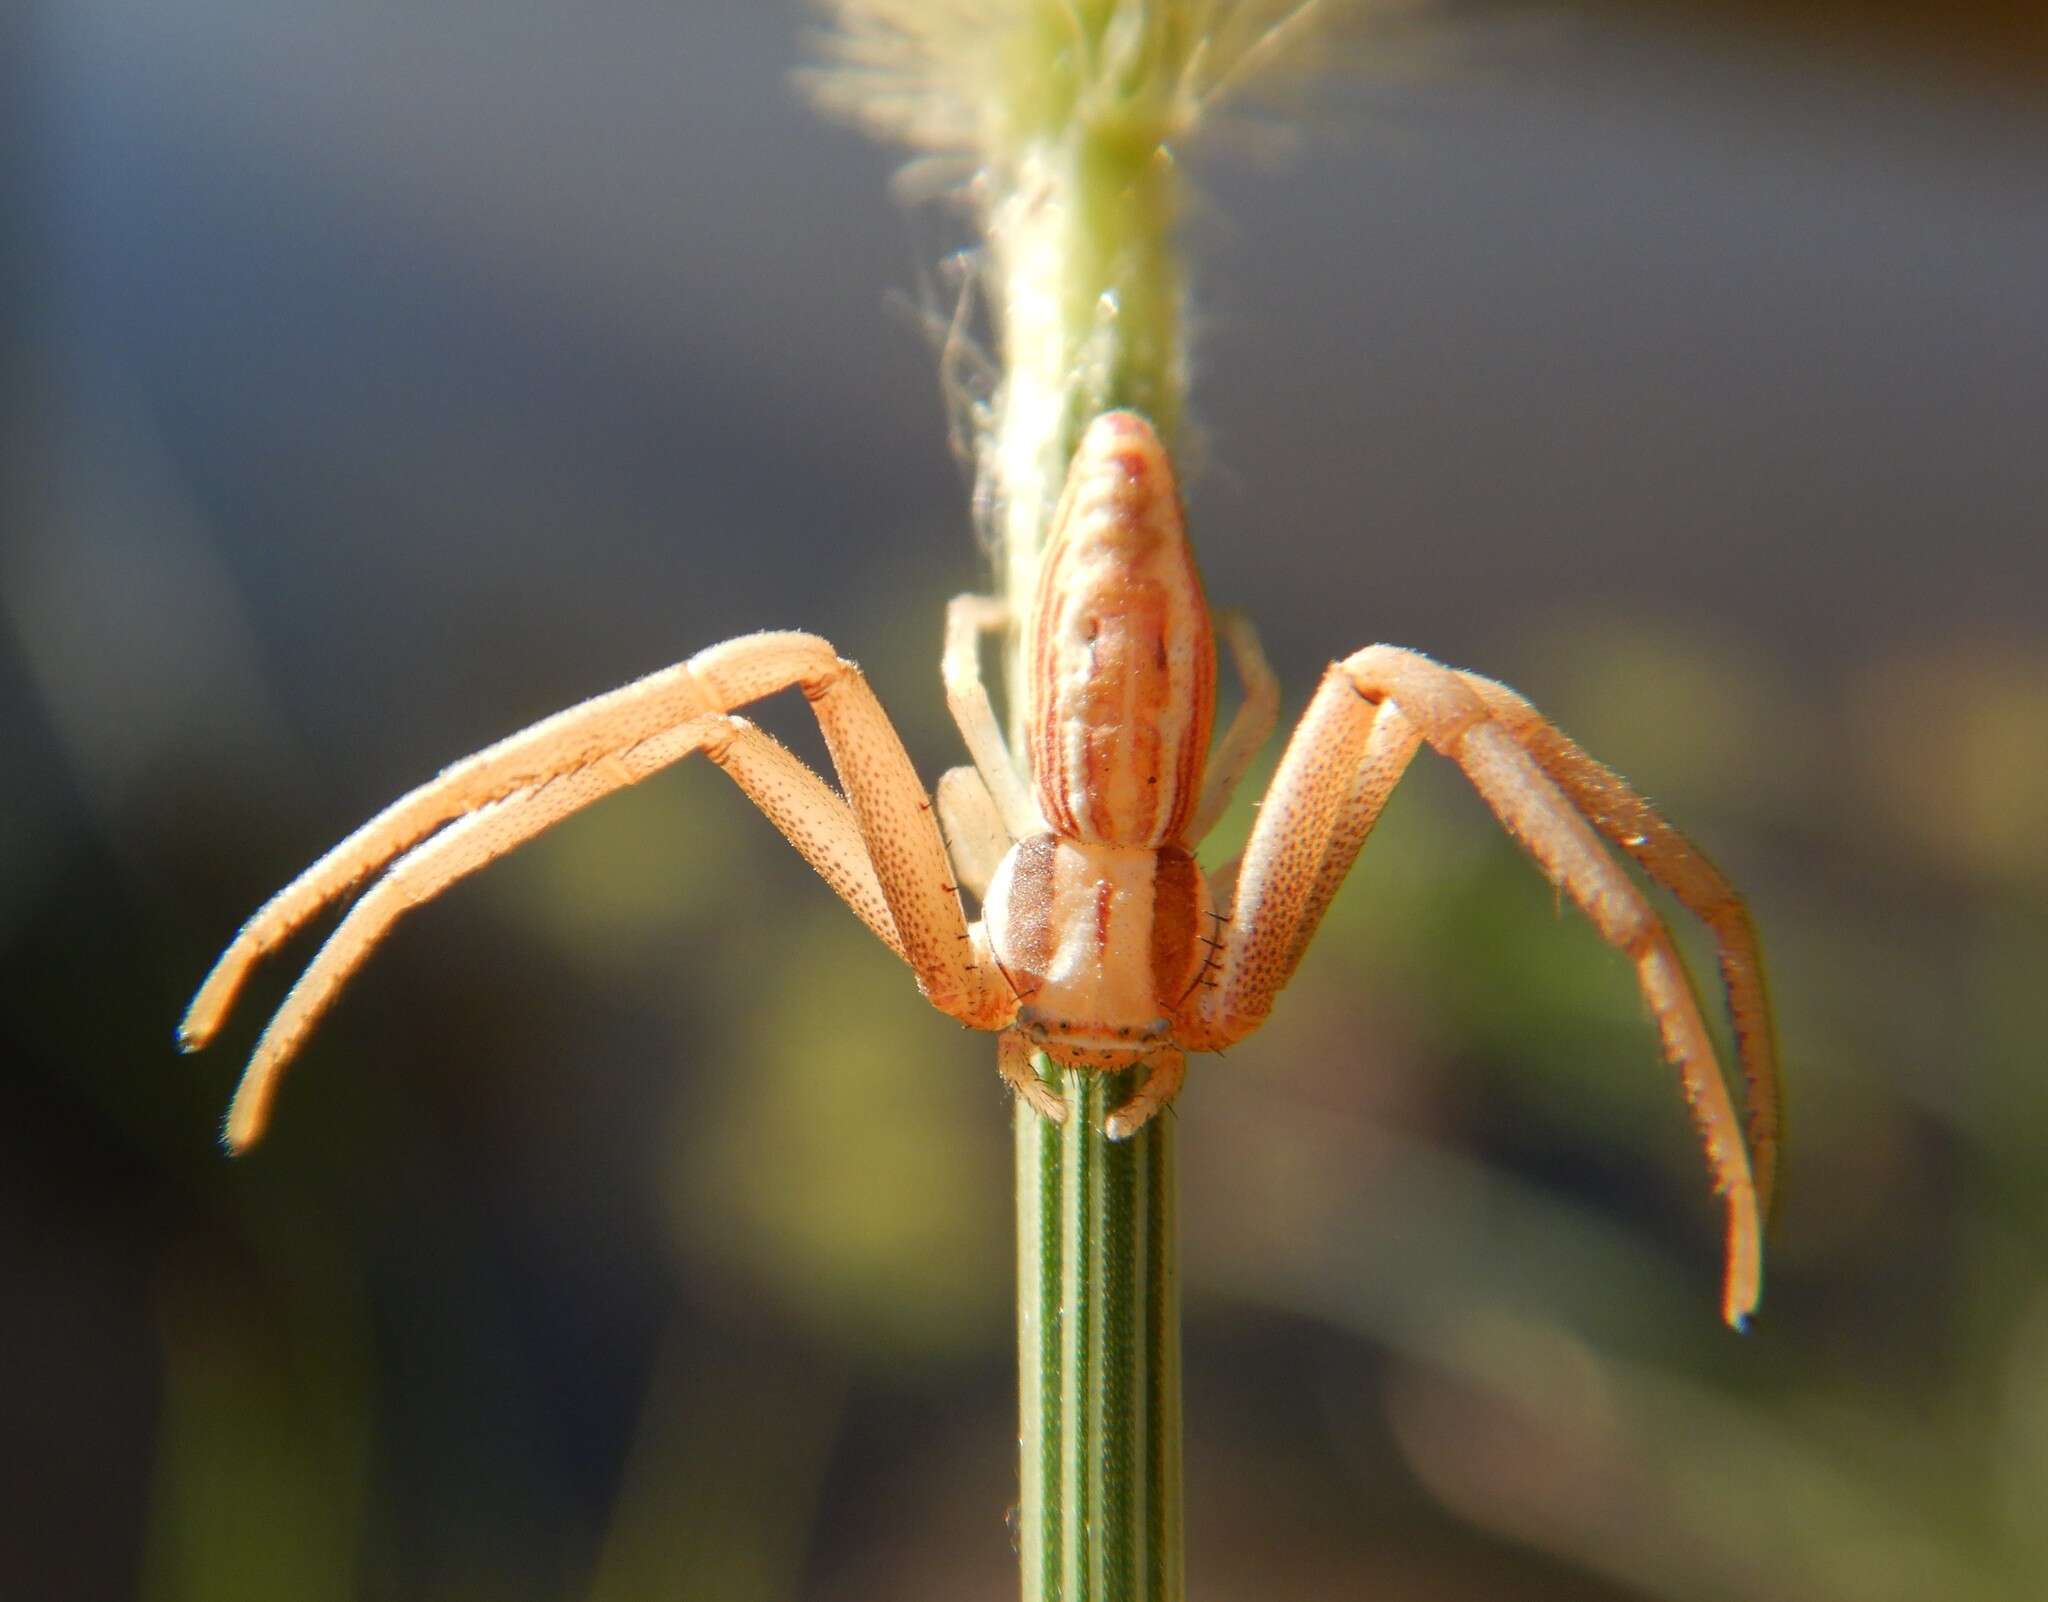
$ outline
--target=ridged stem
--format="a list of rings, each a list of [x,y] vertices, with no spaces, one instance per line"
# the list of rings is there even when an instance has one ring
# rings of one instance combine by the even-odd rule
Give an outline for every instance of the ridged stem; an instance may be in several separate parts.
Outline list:
[[[1020,1548],[1023,1602],[1179,1602],[1183,1595],[1180,1342],[1173,1117],[1159,1116],[1129,1141],[1108,1141],[1102,1127],[1139,1075],[1056,1070],[1041,1056],[1039,1072],[1062,1085],[1069,1116],[1056,1127],[1019,1102],[1015,1116],[1020,1410]],[[1004,370],[993,429],[993,476],[1002,540],[1002,581],[1015,618],[1031,607],[1043,541],[1080,433],[1096,414],[1123,406],[1145,413],[1171,445],[1184,387],[1181,271],[1174,238],[1178,177],[1154,119],[1129,117],[1130,102],[1103,95],[1101,50],[1121,51],[1126,71],[1157,73],[1140,38],[1105,39],[1104,29],[1144,8],[1073,6],[1079,26],[1047,33],[1040,72],[1020,71],[1009,81],[1028,88],[1008,121],[1025,132],[990,174],[986,219]],[[1013,723],[1028,703],[1013,632],[1007,667]]]
[[[1071,1071],[1064,1075],[1069,1119],[1053,1127],[1020,1102],[1016,1117],[1021,1484],[1019,1544],[1025,1602],[1125,1602],[1125,1598],[1178,1602],[1184,1594],[1182,1515],[1179,1301],[1172,1116],[1157,1119],[1128,1142],[1107,1141],[1101,1123],[1127,1092],[1127,1078]]]

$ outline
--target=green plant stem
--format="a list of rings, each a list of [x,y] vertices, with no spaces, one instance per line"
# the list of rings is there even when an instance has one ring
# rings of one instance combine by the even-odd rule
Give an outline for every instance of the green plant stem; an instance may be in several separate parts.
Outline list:
[[[1182,271],[1175,236],[1179,174],[1160,142],[1156,117],[1136,116],[1068,81],[1078,71],[1069,51],[1046,62],[1042,75],[1019,71],[1018,82],[1036,87],[1044,104],[1032,101],[1044,131],[1014,143],[1011,158],[994,168],[985,224],[992,254],[992,293],[1000,326],[1003,380],[994,426],[994,463],[1004,592],[1019,616],[1035,594],[1039,556],[1080,434],[1094,417],[1119,406],[1142,412],[1172,447],[1185,389]],[[1014,722],[1026,704],[1013,638],[1007,679]]]
[[[1173,1117],[1159,1116],[1128,1142],[1108,1141],[1103,1119],[1131,1091],[1134,1076],[1058,1070],[1040,1057],[1040,1073],[1062,1085],[1069,1116],[1054,1127],[1019,1102],[1015,1123],[1021,1479],[1019,1540],[1024,1602],[1178,1602],[1183,1595],[1181,1388]],[[1151,122],[1087,81],[1089,49],[1057,32],[1039,71],[1015,77],[1029,92],[1013,110],[1027,132],[993,175],[987,220],[1005,370],[994,440],[1005,593],[1017,618],[1031,606],[1042,545],[1081,430],[1100,412],[1124,406],[1145,413],[1170,445],[1184,389],[1181,274],[1173,236],[1177,174]],[[1013,636],[1007,676],[1014,722],[1027,704]]]
[[[1082,1072],[1065,1073],[1068,1120],[1054,1127],[1020,1101],[1016,1116],[1021,1484],[1019,1544],[1025,1602],[1122,1602],[1122,1598],[1176,1601],[1184,1595],[1182,1516],[1179,1304],[1172,1115],[1156,1119],[1130,1141],[1111,1142],[1102,1135],[1103,1118],[1125,1097],[1127,1079]]]

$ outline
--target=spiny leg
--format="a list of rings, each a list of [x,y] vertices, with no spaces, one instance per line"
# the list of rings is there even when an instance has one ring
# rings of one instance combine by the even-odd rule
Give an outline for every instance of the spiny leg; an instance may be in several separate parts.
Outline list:
[[[679,725],[691,717],[717,710],[686,662],[672,666],[553,715],[453,765],[379,812],[313,863],[252,915],[205,979],[180,1026],[180,1041],[186,1050],[200,1049],[214,1037],[253,965],[328,904],[443,825],[487,803],[585,766]]]
[[[701,749],[735,781],[868,926],[900,956],[900,942],[848,805],[803,764],[762,732],[741,719],[714,715],[698,719],[577,771],[488,804],[407,852],[360,898],[318,951],[259,1039],[230,1111],[225,1138],[236,1152],[246,1148],[263,1132],[280,1074],[344,985],[402,915],[586,806]]]
[[[1336,815],[1312,888],[1298,914],[1285,977],[1290,979],[1335,894],[1349,872],[1422,741],[1421,731],[1391,702],[1382,702],[1377,710],[1350,789]]]
[[[1249,765],[1271,735],[1278,719],[1279,683],[1265,658],[1253,626],[1241,613],[1225,612],[1216,617],[1216,628],[1229,649],[1244,697],[1224,734],[1209,758],[1201,801],[1184,837],[1190,845],[1198,844],[1217,824]]]
[[[396,804],[320,861],[254,918],[205,982],[182,1031],[189,1050],[213,1033],[254,957],[362,873],[381,866],[460,800],[470,815],[419,845],[395,883],[377,883],[337,930],[274,1020],[250,1072],[243,1129],[258,1129],[278,1070],[340,984],[399,913],[582,806],[713,741],[724,766],[884,941],[913,967],[921,990],[941,1009],[977,1027],[997,1027],[1014,1011],[1014,999],[970,937],[931,809],[900,741],[857,670],[812,635],[762,634],[724,643],[650,679],[562,714],[471,759]],[[704,711],[746,703],[791,685],[799,685],[811,703],[848,794],[842,799],[743,721]],[[548,760],[570,765],[479,801],[511,774]],[[676,727],[646,732],[653,710],[691,708]]]
[[[701,715],[729,710],[798,682],[804,668],[816,672],[839,661],[825,642],[797,633],[762,633],[731,641],[571,707],[464,759],[388,806],[318,859],[252,916],[203,982],[180,1027],[184,1049],[199,1050],[214,1036],[253,964],[327,904],[453,819],[516,791],[582,769]]]
[[[1185,1053],[1169,1046],[1144,1061],[1146,1076],[1136,1092],[1105,1120],[1104,1131],[1110,1140],[1125,1140],[1133,1135],[1174,1099],[1184,1084],[1186,1068]]]
[[[847,802],[797,757],[745,719],[725,717],[704,742],[705,756],[719,766],[883,943],[899,958],[907,957],[856,818]]]
[[[1661,922],[1567,798],[1507,731],[1492,723],[1485,703],[1455,673],[1416,653],[1376,646],[1356,654],[1327,674],[1289,746],[1262,807],[1238,882],[1218,987],[1204,995],[1194,1018],[1176,1019],[1175,1038],[1190,1049],[1214,1049],[1246,1034],[1263,1018],[1348,862],[1414,748],[1413,730],[1460,765],[1505,825],[1551,879],[1586,911],[1604,938],[1628,953],[1695,1117],[1728,1218],[1728,1261],[1723,1314],[1738,1327],[1756,1305],[1762,1279],[1757,1189],[1724,1082],[1682,965]]]
[[[1719,869],[1625,780],[1591,756],[1539,714],[1524,697],[1503,684],[1469,673],[1459,675],[1600,833],[1623,850],[1705,924],[1713,937],[1746,1088],[1747,1134],[1762,1216],[1770,1219],[1781,1127],[1781,1094],[1774,1033],[1758,938],[1746,905]]]
[[[1045,825],[1001,734],[980,670],[980,636],[1006,627],[1009,616],[1007,605],[1000,599],[967,594],[955,597],[948,605],[942,672],[950,712],[1012,840],[1043,832]]]
[[[997,1044],[998,1069],[1003,1080],[1038,1114],[1056,1124],[1063,1123],[1068,1115],[1064,1098],[1037,1073],[1033,1060],[1037,1050],[1022,1034],[1014,1030],[1004,1030],[999,1034]]]
[[[281,1072],[340,989],[400,916],[583,806],[700,746],[705,731],[700,721],[679,736],[661,737],[577,771],[489,802],[402,855],[352,907],[287,994],[260,1037],[233,1099],[223,1135],[231,1151],[244,1151],[264,1131]]]
[[[1354,654],[1341,666],[1365,702],[1394,701],[1436,750],[1455,761],[1508,829],[1556,886],[1580,904],[1604,939],[1631,957],[1669,1059],[1677,1069],[1727,1214],[1727,1257],[1723,1312],[1728,1322],[1739,1329],[1754,1310],[1761,1291],[1761,1230],[1757,1191],[1748,1152],[1689,980],[1666,927],[1635,886],[1606,853],[1595,833],[1537,762],[1491,714],[1478,694],[1454,672],[1413,651],[1377,645]]]
[[[1303,916],[1316,894],[1320,871],[1339,819],[1349,801],[1372,730],[1371,717],[1359,715],[1361,702],[1334,667],[1325,677],[1291,737],[1257,813],[1247,846],[1237,866],[1213,984],[1195,993],[1176,1016],[1172,1037],[1189,1050],[1219,1050],[1253,1031],[1264,1019],[1292,970]]]
[[[521,791],[487,804],[408,853],[358,901],[320,949],[312,965],[298,979],[263,1032],[238,1085],[222,1135],[231,1152],[243,1152],[259,1138],[266,1127],[281,1071],[343,984],[398,916],[511,847],[495,839],[495,831],[506,821],[516,822],[523,807],[541,801],[541,791]]]
[[[937,1008],[973,1028],[994,1029],[1008,1022],[1015,1009],[1014,993],[972,941],[933,808],[896,731],[858,669],[833,655],[828,644],[809,636],[751,637],[802,642],[803,664],[788,654],[798,648],[778,646],[775,668],[788,674],[781,683],[799,683],[820,725],[847,800],[855,816],[920,992]],[[714,648],[693,660],[709,682],[724,684],[728,671],[736,687],[771,665],[742,650],[745,640]]]
[[[1234,939],[1226,940],[1216,983],[1176,1034],[1191,1044],[1214,1040],[1213,1050],[1243,1037],[1264,1020],[1275,995],[1291,978],[1329,906],[1421,742],[1421,733],[1390,703],[1383,703],[1369,722],[1346,788],[1330,783],[1318,759],[1313,779],[1304,761],[1331,754],[1323,748],[1333,725],[1351,721],[1356,693],[1334,666],[1296,733],[1303,760],[1296,760],[1294,740],[1264,803],[1245,856],[1211,876],[1212,892],[1226,906]],[[1351,753],[1354,741],[1346,735],[1333,747],[1340,760]],[[1299,805],[1283,808],[1276,797],[1290,793]],[[1259,864],[1252,876],[1242,874],[1245,859]]]

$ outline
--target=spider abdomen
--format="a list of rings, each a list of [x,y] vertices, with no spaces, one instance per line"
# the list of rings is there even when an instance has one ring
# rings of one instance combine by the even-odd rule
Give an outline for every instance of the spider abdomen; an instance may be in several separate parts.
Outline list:
[[[1103,845],[1042,833],[1018,843],[1006,855],[990,883],[983,913],[991,950],[1019,994],[1018,1028],[1064,1066],[1110,1069],[1130,1066],[1167,1041],[1172,1014],[1202,976],[1209,901],[1206,884],[1193,858],[1185,849]]]
[[[1041,813],[1055,831],[1075,841],[1155,848],[1180,841],[1198,803],[1214,713],[1216,664],[1214,637],[1198,571],[1188,542],[1171,460],[1149,423],[1131,412],[1111,412],[1091,423],[1080,444],[1048,539],[1036,606],[1027,621],[1030,763]]]

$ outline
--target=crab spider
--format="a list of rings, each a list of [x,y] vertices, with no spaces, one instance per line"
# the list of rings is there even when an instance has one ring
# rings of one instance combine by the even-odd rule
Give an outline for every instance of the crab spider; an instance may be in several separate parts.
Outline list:
[[[265,1028],[233,1101],[224,1140],[239,1152],[262,1134],[281,1071],[344,984],[400,915],[579,809],[698,751],[717,763],[911,972],[930,1003],[968,1026],[996,1032],[1001,1077],[1043,1117],[1064,1120],[1067,1105],[1032,1067],[1037,1052],[1068,1069],[1146,1071],[1104,1130],[1127,1139],[1177,1094],[1189,1051],[1218,1051],[1257,1029],[1285,985],[1389,796],[1422,742],[1454,762],[1549,879],[1628,957],[1694,1116],[1726,1215],[1725,1317],[1738,1328],[1757,1305],[1778,1125],[1775,1063],[1757,940],[1743,904],[1720,874],[1644,800],[1503,686],[1396,647],[1372,645],[1329,667],[1285,750],[1233,877],[1212,887],[1192,856],[1275,723],[1278,690],[1250,627],[1232,615],[1219,620],[1245,699],[1212,755],[1217,645],[1167,453],[1144,418],[1112,411],[1086,429],[1056,514],[1031,612],[1013,619],[999,601],[961,596],[949,608],[943,662],[947,700],[974,764],[947,772],[931,799],[860,671],[817,636],[787,632],[746,635],[555,715],[449,768],[358,828],[256,912],[204,981],[179,1031],[188,1051],[212,1040],[253,964],[330,902],[374,875]],[[1707,925],[1715,941],[1747,1090],[1746,1140],[1680,958],[1663,923],[1600,842],[1604,835]],[[979,670],[980,635],[1016,624],[1023,633],[1027,787],[1000,733]],[[812,704],[841,783],[837,791],[735,710],[792,686]],[[980,902],[981,920],[967,920],[960,885]]]

